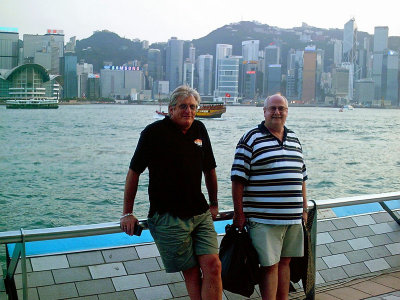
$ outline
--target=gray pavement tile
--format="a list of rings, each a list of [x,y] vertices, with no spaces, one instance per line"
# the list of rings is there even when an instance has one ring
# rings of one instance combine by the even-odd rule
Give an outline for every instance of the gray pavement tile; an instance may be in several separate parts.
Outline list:
[[[320,284],[325,283],[325,281],[322,277],[319,272],[316,272],[315,284]]]
[[[393,268],[395,268],[400,267],[400,255],[395,255],[387,257],[385,259],[389,265]]]
[[[393,219],[392,222],[388,222],[387,224],[394,230],[392,231],[396,231],[400,233],[400,226],[397,222],[396,223]]]
[[[364,215],[360,216],[355,216],[354,215],[353,220],[357,225],[358,226],[362,226],[367,225],[376,224],[376,221],[370,216],[372,215]]]
[[[162,285],[158,286],[150,287],[146,288],[136,289],[134,291],[138,300],[159,300],[172,298],[172,295],[167,285]]]
[[[110,278],[105,278],[107,279],[101,279],[84,281],[76,282],[75,284],[79,294],[79,296],[84,296],[115,292],[115,291],[114,287]]]
[[[342,241],[340,242],[336,242],[328,244],[326,244],[327,247],[332,254],[347,253],[345,252],[353,251],[353,249],[347,241]]]
[[[370,225],[369,225],[371,229],[372,229],[375,234],[380,234],[387,233],[395,231],[389,224],[385,223],[378,223],[380,224]]]
[[[388,234],[377,234],[379,235],[375,235],[368,237],[368,238],[374,246],[379,246],[389,244],[393,243],[391,242],[393,241],[389,238]]]
[[[28,299],[31,300],[38,300],[40,299],[38,293],[37,288],[28,288]],[[23,293],[22,288],[21,290],[17,290],[18,299],[23,299]],[[7,298],[9,297],[5,298],[4,299],[4,300],[9,299]],[[44,298],[40,300],[47,300]],[[1,297],[0,298],[2,300],[3,300]],[[51,300],[50,298],[49,300]]]
[[[100,251],[92,251],[88,252],[84,252],[69,254],[68,253],[67,258],[71,267],[86,266],[98,264],[102,264],[105,262],[103,257]]]
[[[149,259],[145,259],[130,261],[124,262],[124,265],[127,272],[127,274],[135,274],[148,272],[161,270],[156,258],[147,258]]]
[[[365,249],[368,248],[373,247],[373,245],[369,240],[367,237],[362,237],[364,238],[360,238],[348,240],[348,242],[354,251],[355,250]]]
[[[161,269],[162,270],[166,269],[165,268],[162,260],[160,256],[159,256],[157,257],[156,258],[158,263]]]
[[[90,280],[91,278],[88,268],[89,267],[75,267],[77,268],[60,269],[54,270],[52,271],[54,279],[56,284],[63,283],[79,281]]]
[[[318,257],[327,256],[332,254],[329,250],[326,245],[317,245],[316,248],[316,256]]]
[[[151,285],[150,284],[145,274],[138,274],[134,275],[130,275],[112,278],[112,281],[116,290],[116,291],[131,290],[138,288],[148,287]]]
[[[139,257],[134,246],[131,247],[121,248],[116,249],[104,250],[102,252],[104,259],[106,263],[115,262],[119,262],[133,260],[137,260]]]
[[[107,278],[111,277],[127,275],[127,274],[122,262],[117,262],[119,263],[111,263],[99,265],[90,266],[88,267],[91,275],[93,279]]]
[[[98,299],[101,300],[129,300],[137,300],[137,299],[132,289],[129,291],[122,291],[113,293],[109,293],[98,295]]]
[[[369,272],[369,270],[363,262],[358,262],[360,263],[356,263],[349,265],[343,266],[344,271],[350,276],[348,277],[353,277],[362,275],[370,273]]]
[[[339,280],[343,279],[348,278],[348,276],[342,267],[336,267],[338,268],[333,268],[319,271],[320,276],[321,275],[325,282],[327,282]]]
[[[336,228],[339,229],[344,229],[357,227],[357,225],[351,217],[346,217],[348,218],[343,218],[333,219],[332,221]]]
[[[64,268],[68,268],[69,266],[67,259],[65,255],[50,255],[52,256],[47,256],[37,257],[31,258],[32,270],[35,271],[40,271],[56,269]]]
[[[40,300],[44,299],[53,300],[58,299],[71,298],[79,296],[76,289],[74,284],[72,283],[65,283],[67,284],[62,284],[49,286],[39,287],[37,288]]]
[[[398,243],[397,243],[385,245],[388,250],[389,250],[392,255],[395,255],[400,254],[400,242]]]
[[[156,245],[154,244],[148,244],[150,245],[136,246],[136,250],[140,259],[154,257],[160,256],[159,252]]]
[[[328,268],[328,267],[325,262],[324,262],[322,258],[317,258],[316,261],[316,270],[323,270]]]
[[[225,290],[223,291],[225,295],[227,300],[236,300],[251,299],[255,299],[260,296],[256,290],[253,293],[249,298],[245,298],[242,296],[238,294],[232,293],[228,291]]]
[[[350,228],[350,230],[354,235],[357,238],[365,237],[369,236],[373,236],[375,234],[369,226],[360,226],[362,227]]]
[[[168,284],[169,288],[174,298],[179,297],[188,296],[188,293],[186,287],[185,282],[177,282],[179,283]]]
[[[391,254],[388,249],[384,246],[377,246],[379,247],[375,247],[366,249],[367,253],[368,252],[372,259],[373,259],[390,256]]]
[[[155,271],[157,272],[152,272],[146,273],[147,276],[151,285],[151,286],[158,285],[173,283],[183,281],[183,278],[180,272],[172,273],[167,273],[164,271]]]
[[[323,261],[326,263],[329,268],[333,268],[350,264],[350,262],[345,255],[346,254],[338,254],[334,255],[325,257],[322,257]]]
[[[366,260],[371,260],[371,257],[365,249],[361,249],[363,250],[358,250],[345,253],[346,256],[352,264],[365,261]]]
[[[342,230],[338,230],[329,232],[330,236],[335,240],[333,241],[341,241],[350,239],[354,239],[355,237],[353,233],[348,229],[344,229]]]
[[[338,229],[335,226],[332,222],[333,221],[327,220],[329,221],[318,221],[317,226],[317,232],[319,233],[332,231]]]
[[[390,215],[386,212],[379,212],[381,213],[371,214],[371,216],[376,222],[377,223],[382,223],[389,222],[393,220]]]
[[[390,266],[386,261],[385,259],[381,258],[377,259],[375,259],[367,261],[365,261],[365,263],[368,268],[371,272],[381,271],[390,268]]]
[[[318,233],[317,236],[317,241],[316,245],[326,244],[334,242],[333,238],[330,236],[329,232],[325,232],[321,233]]]
[[[51,271],[41,271],[39,272],[27,273],[27,277],[28,287],[35,287],[49,285],[54,284],[54,280]],[[22,286],[22,274],[18,274],[14,276],[15,280],[16,288],[21,290]]]
[[[387,233],[388,237],[394,242],[400,242],[400,236],[399,232],[389,232],[391,233]]]

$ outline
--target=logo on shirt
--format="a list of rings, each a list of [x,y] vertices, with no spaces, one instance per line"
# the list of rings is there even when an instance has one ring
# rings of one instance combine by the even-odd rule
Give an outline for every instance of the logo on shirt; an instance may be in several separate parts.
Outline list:
[[[201,139],[197,139],[195,140],[194,141],[194,142],[197,146],[202,147],[202,140]]]

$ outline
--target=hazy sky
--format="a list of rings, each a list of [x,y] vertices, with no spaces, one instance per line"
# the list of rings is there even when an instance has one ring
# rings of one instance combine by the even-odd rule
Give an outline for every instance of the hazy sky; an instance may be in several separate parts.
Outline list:
[[[199,38],[224,25],[234,22],[255,20],[263,24],[285,28],[299,27],[303,21],[312,26],[324,28],[341,28],[350,18],[354,17],[359,30],[373,34],[374,26],[389,26],[389,36],[395,35],[400,36],[400,13],[398,9],[399,0],[374,1],[356,0],[334,0],[330,1],[312,0],[277,0],[273,1],[263,0],[116,0],[0,0],[0,27],[13,27],[18,28],[21,40],[23,34],[45,34],[47,29],[63,29],[67,41],[70,37],[75,36],[79,39],[87,38],[92,35],[93,31],[107,29],[129,39],[137,38],[154,42],[165,42],[172,36],[187,40]],[[375,7],[376,2],[383,5]]]

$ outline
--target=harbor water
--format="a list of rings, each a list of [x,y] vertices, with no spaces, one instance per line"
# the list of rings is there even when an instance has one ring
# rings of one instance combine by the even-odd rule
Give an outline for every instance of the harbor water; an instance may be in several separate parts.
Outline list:
[[[121,213],[125,179],[129,164],[141,131],[146,125],[156,120],[155,111],[159,107],[150,105],[65,105],[56,110],[9,110],[0,106],[0,231],[41,228],[99,223],[117,221]],[[287,126],[296,132],[302,144],[309,177],[307,184],[309,199],[324,199],[396,191],[400,190],[400,110],[380,109],[359,109],[341,112],[336,108],[304,107],[290,107]],[[209,132],[217,163],[220,209],[232,209],[230,171],[236,144],[243,133],[263,121],[262,107],[229,106],[221,119],[203,119]],[[144,219],[148,209],[147,186],[147,170],[141,177],[134,211],[137,216]]]

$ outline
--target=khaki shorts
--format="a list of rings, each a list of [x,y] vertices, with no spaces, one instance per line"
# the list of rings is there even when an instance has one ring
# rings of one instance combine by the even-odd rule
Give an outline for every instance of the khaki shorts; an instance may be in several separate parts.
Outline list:
[[[218,247],[217,236],[210,211],[207,211],[206,213],[186,219],[175,217],[167,213],[160,215],[156,212],[148,221],[149,229],[159,251],[165,268],[167,273],[182,271],[186,270],[198,265],[197,256],[208,254],[218,254]]]
[[[304,236],[302,226],[301,224],[285,225],[274,225],[250,222],[249,227],[249,231],[252,242],[258,254],[261,266],[271,266],[279,262],[281,257],[300,257],[304,256]]]

